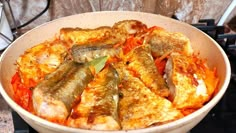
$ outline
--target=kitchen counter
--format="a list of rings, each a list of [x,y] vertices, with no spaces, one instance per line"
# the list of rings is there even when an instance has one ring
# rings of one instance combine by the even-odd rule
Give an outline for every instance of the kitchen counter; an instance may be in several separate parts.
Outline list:
[[[12,116],[11,109],[7,104],[3,98],[1,94],[0,95],[0,133],[12,133],[14,132],[14,128]]]

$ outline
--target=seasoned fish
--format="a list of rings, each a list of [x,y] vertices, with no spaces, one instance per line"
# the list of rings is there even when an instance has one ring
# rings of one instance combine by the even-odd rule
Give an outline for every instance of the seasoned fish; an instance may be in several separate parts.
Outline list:
[[[140,79],[133,77],[125,67],[119,64],[120,65],[115,65],[119,75],[122,75],[123,79],[121,80],[122,88],[121,86],[120,91],[119,112],[119,116],[121,123],[122,129],[125,130],[136,129],[141,128],[145,128],[150,126],[163,124],[180,118],[183,117],[182,113],[172,106],[172,103],[166,99],[157,95],[151,91],[150,90],[150,89],[146,87]]]
[[[72,57],[74,61],[82,63],[85,62],[87,62],[99,57],[106,56],[113,57],[119,54],[120,50],[120,48],[114,48],[113,45],[92,45],[86,44],[88,45],[73,45],[72,49],[71,50]]]
[[[34,110],[37,115],[46,119],[57,122],[59,123],[64,121],[68,116],[70,112],[72,105],[73,101],[82,93],[84,89],[87,85],[93,79],[93,75],[90,70],[88,66],[71,61],[68,61],[60,66],[56,71],[50,74],[46,77],[46,79],[41,82],[34,88],[32,97]]]
[[[147,31],[147,25],[146,25],[143,23],[137,20],[122,20],[124,21],[119,21],[119,22],[114,24],[112,28],[114,32],[112,32],[117,34],[118,32],[118,36],[121,35],[126,35],[124,36],[133,35],[141,34]]]
[[[93,74],[99,72],[104,67],[108,57],[101,57],[93,60],[87,63],[82,64],[69,60],[60,65],[58,69],[52,73],[46,76],[44,80],[41,82],[34,88],[32,97],[34,110],[37,115],[46,119],[60,123],[64,121],[68,116],[70,112],[74,102],[79,99],[79,97],[82,93],[85,87],[87,87],[88,83],[93,80]]]
[[[112,28],[107,26],[103,26],[105,27],[101,27],[94,29],[90,29],[72,28],[62,28],[60,31],[60,33],[59,38],[64,41],[66,42],[70,42],[71,46],[75,44],[83,44],[97,42],[111,39],[112,32]]]
[[[147,43],[151,45],[151,48],[153,56],[156,57],[162,56],[163,54],[175,51],[176,52],[180,52],[184,54],[189,55],[191,54],[193,50],[192,49],[189,38],[188,38],[184,35],[180,33],[174,32],[169,32],[163,29],[159,29],[161,28],[153,30],[147,38],[149,38],[147,42]]]
[[[118,109],[118,90],[119,78],[117,73],[115,69],[111,66],[107,66],[99,73],[91,83],[90,82],[87,88],[86,88],[81,96],[81,100],[79,104],[74,108],[69,118],[68,119],[67,123],[69,126],[96,130],[119,130],[120,128],[117,111]]]
[[[203,106],[205,102],[209,100],[212,95],[214,91],[214,88],[216,88],[218,81],[218,80],[214,74],[214,72],[211,72],[206,66],[204,62],[197,57],[193,56],[186,56],[176,53],[172,53],[169,58],[167,62],[165,71],[166,73],[166,78],[168,85],[170,88],[170,98],[173,104],[176,108],[184,110],[185,109],[197,109]],[[208,79],[211,79],[215,81],[208,81]]]
[[[34,87],[36,82],[37,83],[45,78],[44,77],[44,76],[52,72],[64,61],[67,54],[67,50],[69,49],[66,43],[56,39],[51,41],[46,41],[35,46],[27,50],[24,54],[19,57],[17,61],[17,65],[19,69],[19,73],[21,78],[21,82],[25,85],[29,87]]]
[[[130,52],[124,57],[126,59],[124,59],[127,65],[129,70],[133,71],[135,76],[139,77],[144,83],[145,85],[151,89],[151,91],[152,91],[158,95],[165,97],[166,97],[169,95],[169,91],[163,77],[162,76],[158,71],[155,65],[153,58],[151,54],[151,50],[149,46],[150,45],[142,45],[137,47]]]

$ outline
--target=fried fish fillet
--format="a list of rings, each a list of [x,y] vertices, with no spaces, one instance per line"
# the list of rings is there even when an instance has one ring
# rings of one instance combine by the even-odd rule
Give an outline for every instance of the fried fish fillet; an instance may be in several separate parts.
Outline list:
[[[162,76],[158,71],[155,65],[154,60],[151,54],[151,50],[149,45],[142,45],[135,48],[130,52],[126,55],[125,54],[124,60],[127,65],[127,68],[135,73],[133,74],[138,77],[143,81],[145,85],[151,89],[151,91],[155,93],[160,96],[166,97],[169,95],[169,91],[163,77]]]
[[[80,96],[84,89],[93,78],[93,75],[88,66],[71,61],[68,61],[59,66],[57,70],[50,74],[33,89],[33,93],[32,98],[34,110],[37,115],[48,120],[60,123],[64,121],[68,116],[70,113],[72,106],[72,104],[78,96]]]
[[[218,80],[214,74],[214,72],[210,71],[206,66],[204,62],[197,57],[193,56],[188,56],[182,55],[178,53],[172,53],[169,58],[167,62],[165,71],[166,73],[166,80],[171,92],[171,98],[170,98],[174,106],[179,109],[197,109],[203,106],[205,102],[207,102],[211,97],[217,85],[218,81]],[[206,82],[210,77],[211,81],[207,82]]]
[[[188,55],[192,54],[193,51],[191,46],[189,38],[181,33],[175,32],[171,32],[158,28],[160,29],[156,29],[151,32],[150,35],[148,35],[147,43],[151,45],[152,54],[154,57],[158,57],[161,56],[166,53],[173,52],[180,52],[184,54]]]
[[[112,28],[114,35],[115,36],[120,39],[124,42],[128,36],[132,35],[136,35],[137,36],[146,32],[147,30],[147,25],[146,25],[143,23],[139,21],[135,20],[122,20],[124,21],[120,21],[114,24]]]
[[[94,45],[88,44],[86,45],[73,45],[71,49],[71,54],[74,61],[79,62],[81,63],[90,61],[96,58],[104,56],[112,57],[117,56],[120,52],[121,48],[114,48],[113,45]]]
[[[81,96],[81,100],[79,104],[74,107],[72,112],[70,116],[67,121],[67,125],[73,127],[77,127],[86,129],[101,130],[118,130],[121,128],[119,123],[118,116],[118,90],[119,78],[117,73],[115,69],[111,66],[107,66],[102,70],[88,86],[84,91],[82,95]]]
[[[64,41],[66,42],[70,42],[71,46],[75,44],[85,44],[97,42],[95,43],[100,44],[109,44],[124,43],[127,37],[128,36],[134,34],[139,34],[144,32],[147,28],[147,26],[139,21],[135,20],[123,20],[125,21],[120,21],[117,23],[116,23],[111,27],[107,26],[103,26],[98,28],[92,29],[72,28],[62,28],[60,31],[59,38]]]
[[[49,41],[46,41],[35,46],[25,51],[25,53],[18,58],[17,61],[17,65],[19,69],[19,73],[22,81],[21,82],[25,85],[29,87],[34,87],[34,84],[39,82],[39,81],[43,80],[44,76],[52,72],[64,61],[67,54],[67,51],[69,48],[66,42],[63,42],[57,39]]]
[[[89,29],[73,28],[62,28],[60,31],[59,38],[64,41],[66,42],[70,42],[71,46],[75,44],[86,44],[96,42],[112,39],[111,40],[114,38],[111,38],[112,32],[113,32],[111,27],[106,26],[102,26],[104,27],[101,27],[93,29]],[[107,43],[109,43],[108,41]]]
[[[123,131],[124,130],[129,130],[134,129],[145,128],[150,126],[163,124],[183,117],[182,113],[172,106],[172,103],[166,99],[157,95],[154,93],[148,88],[137,78],[132,76],[126,68],[120,64],[115,64],[116,68],[118,72],[122,77],[122,78],[121,82],[122,86],[120,90],[121,95],[119,103],[119,115]]]

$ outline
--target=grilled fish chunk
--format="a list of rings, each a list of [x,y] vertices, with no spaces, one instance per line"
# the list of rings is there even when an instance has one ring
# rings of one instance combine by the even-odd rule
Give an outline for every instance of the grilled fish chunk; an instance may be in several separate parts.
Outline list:
[[[145,85],[151,89],[151,91],[152,91],[158,95],[165,97],[166,97],[169,95],[169,91],[163,77],[162,76],[158,71],[155,65],[153,58],[151,54],[151,50],[149,45],[142,45],[137,47],[130,52],[124,57],[126,59],[124,59],[127,65],[129,70],[133,71],[135,76],[139,77],[144,83]]]
[[[178,53],[172,53],[169,58],[167,62],[165,71],[166,73],[166,80],[168,85],[170,89],[170,98],[173,104],[176,108],[184,110],[185,109],[197,109],[203,106],[205,102],[207,102],[210,98],[214,92],[218,80],[219,79],[215,78],[210,79],[214,82],[208,82],[210,83],[204,82],[209,78],[214,77],[213,73],[207,68],[205,68],[204,62],[202,62],[199,58],[192,56],[185,56]]]
[[[42,80],[43,80],[44,76],[52,72],[64,61],[67,54],[67,50],[69,49],[66,43],[56,39],[51,41],[46,41],[35,46],[25,51],[25,53],[19,57],[17,61],[17,65],[19,69],[19,73],[22,81],[21,82],[25,85],[29,87],[34,87],[34,84],[31,83],[37,83]]]
[[[119,48],[114,49],[113,45],[91,45],[87,44],[85,45],[73,45],[73,47],[71,49],[71,54],[74,61],[81,63],[87,62],[92,60],[96,58],[104,56],[113,57],[119,54],[119,53],[121,49]]]
[[[71,110],[72,106],[72,104],[77,97],[82,93],[84,89],[87,85],[93,79],[93,75],[88,66],[86,65],[77,63],[72,61],[69,61],[59,66],[59,68],[55,71],[47,76],[46,79],[41,82],[33,89],[33,93],[32,97],[34,110],[37,115],[46,119],[52,121],[60,123],[64,121],[68,116]]]
[[[90,29],[72,28],[62,28],[60,31],[59,38],[62,40],[66,42],[70,42],[71,46],[75,44],[79,44],[91,43],[100,41],[109,40],[111,38],[112,32],[112,28],[107,26],[103,26],[95,29]]]
[[[114,35],[115,36],[120,39],[122,40],[126,39],[127,36],[134,35],[139,35],[145,33],[147,30],[147,25],[146,25],[143,23],[139,21],[135,20],[122,20],[124,21],[120,21],[114,24],[112,28]]]
[[[158,57],[159,57],[166,53],[173,52],[180,52],[186,55],[188,55],[192,54],[193,51],[191,46],[189,38],[188,38],[184,35],[182,33],[174,32],[169,32],[163,29],[161,29],[159,28],[152,31],[148,37],[147,42],[147,43],[151,45],[152,54],[155,58]]]
[[[132,76],[124,65],[123,67],[122,64],[117,64],[119,65],[115,65],[119,75],[122,75],[123,79],[121,81],[122,87],[120,88],[120,92],[122,95],[119,102],[119,116],[121,123],[122,129],[125,130],[129,130],[149,127],[150,126],[163,124],[183,117],[182,113],[172,106],[172,103],[166,99],[155,94],[155,93],[151,92],[149,88],[148,88],[137,78]]]
[[[115,69],[111,66],[107,66],[99,73],[91,83],[90,82],[87,88],[86,88],[81,96],[81,100],[79,104],[74,108],[70,116],[67,121],[67,125],[72,127],[76,127],[88,129],[99,130],[119,130],[120,128],[117,111],[118,109],[118,90],[119,78],[117,73]]]

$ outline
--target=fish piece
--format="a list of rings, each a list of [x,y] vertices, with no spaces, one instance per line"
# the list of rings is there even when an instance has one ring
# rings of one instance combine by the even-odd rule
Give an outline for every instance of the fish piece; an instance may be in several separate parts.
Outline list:
[[[121,81],[122,86],[119,90],[121,95],[119,103],[119,116],[121,123],[122,129],[125,130],[129,130],[149,127],[151,126],[164,124],[165,123],[179,119],[183,117],[182,113],[174,107],[173,106],[171,102],[164,98],[157,95],[151,91],[150,90],[150,89],[146,87],[140,79],[132,76],[125,66],[122,66],[122,64],[115,64],[115,67],[118,72],[119,75],[122,75],[123,79]]]
[[[119,78],[117,73],[115,69],[111,66],[107,66],[99,73],[91,83],[90,82],[87,88],[86,88],[81,96],[81,100],[79,104],[73,108],[73,110],[70,116],[67,121],[67,125],[73,127],[96,130],[119,130],[120,128],[117,111],[118,109],[118,100],[119,102],[118,94],[118,90]]]
[[[151,91],[152,91],[158,95],[165,97],[166,97],[169,95],[169,91],[163,77],[162,76],[158,71],[155,65],[154,60],[151,54],[151,50],[149,45],[142,45],[135,48],[124,57],[124,60],[129,70],[133,71],[135,76],[140,78],[145,85],[151,89]]]
[[[112,34],[113,38],[117,38],[115,39],[120,40],[119,43],[123,45],[126,41],[127,37],[132,36],[133,36],[133,35],[137,37],[138,36],[142,36],[147,30],[147,25],[146,25],[143,23],[139,21],[135,20],[122,20],[124,21],[120,21],[116,23],[112,26],[112,32],[113,30]]]
[[[121,35],[134,35],[141,34],[147,31],[148,27],[147,29],[147,25],[146,25],[140,21],[136,20],[122,20],[124,21],[120,21],[114,24],[112,28],[114,32],[112,33],[117,33],[115,34],[119,33],[118,36]]]
[[[213,72],[210,72],[209,68],[206,67],[206,63],[202,60],[201,60],[196,56],[186,56],[176,53],[172,53],[169,58],[167,62],[165,70],[167,83],[170,89],[170,99],[175,107],[179,109],[185,110],[186,109],[197,109],[203,106],[205,102],[207,102],[210,98],[214,92],[215,87],[216,88],[218,79],[216,77]],[[207,79],[208,81],[210,77],[211,81],[209,82],[205,82]]]
[[[68,61],[60,66],[56,71],[48,75],[45,80],[44,80],[37,85],[33,90],[32,101],[33,99],[33,106],[36,114],[39,116],[49,120],[52,121],[60,123],[64,121],[68,116],[70,112],[72,105],[73,101],[83,92],[83,90],[87,85],[93,79],[93,75],[88,66],[71,61]]]
[[[85,64],[77,63],[73,61],[69,60],[60,65],[57,70],[50,74],[46,76],[44,80],[37,85],[33,90],[32,101],[33,101],[33,105],[35,112],[38,116],[42,117],[48,120],[60,123],[63,123],[68,116],[75,101],[78,100],[84,89],[93,78],[93,70],[95,70],[95,73],[99,72],[104,67],[108,57],[101,57],[93,60]]]
[[[71,46],[73,46],[75,44],[79,44],[77,45],[83,44],[96,42],[100,41],[109,40],[110,37],[111,39],[112,32],[112,28],[107,26],[102,26],[104,27],[94,28],[96,29],[91,29],[73,28],[62,28],[60,31],[59,38],[64,41],[66,42],[70,42]]]
[[[191,53],[193,52],[189,38],[182,34],[183,33],[173,32],[169,32],[163,29],[159,28],[158,29],[154,29],[147,38],[147,43],[151,45],[152,54],[155,58],[158,57],[159,57],[166,53],[173,52],[180,52],[187,55],[193,54]]]
[[[74,61],[81,63],[87,62],[99,57],[104,56],[114,57],[115,56],[119,54],[121,48],[114,48],[113,45],[94,45],[86,44],[84,45],[73,45],[72,49],[71,50],[72,57]]]
[[[19,69],[19,73],[21,78],[21,82],[26,86],[30,87],[34,87],[36,82],[37,83],[45,78],[44,77],[44,76],[52,72],[64,61],[67,54],[67,50],[69,49],[68,44],[59,40],[55,39],[56,40],[46,41],[35,46],[25,51],[25,53],[18,58],[17,61],[17,66]]]

